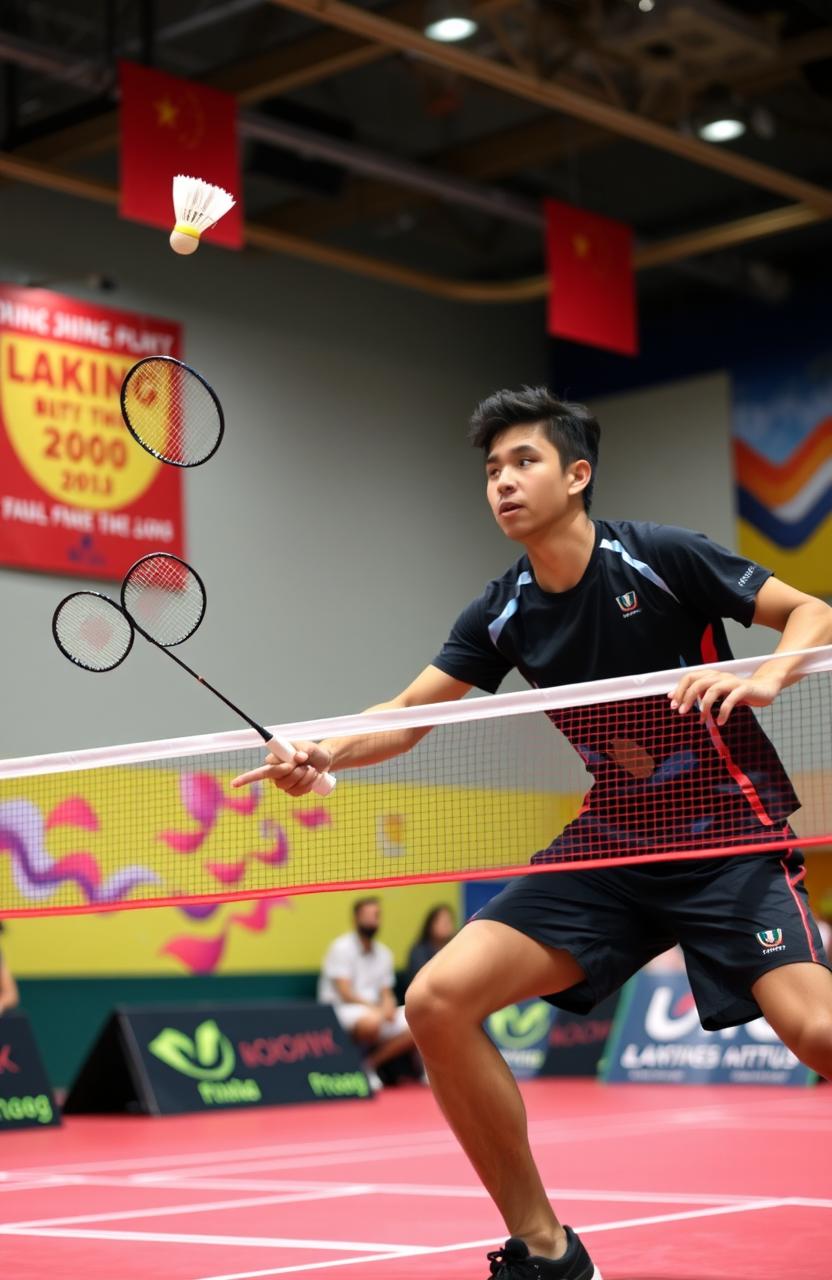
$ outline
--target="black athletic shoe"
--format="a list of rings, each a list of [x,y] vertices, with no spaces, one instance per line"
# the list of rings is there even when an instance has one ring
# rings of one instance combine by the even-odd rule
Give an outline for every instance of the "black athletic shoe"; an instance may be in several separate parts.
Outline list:
[[[553,1260],[531,1255],[525,1241],[515,1237],[508,1239],[503,1249],[492,1252],[487,1255],[490,1265],[490,1277],[500,1280],[602,1280],[601,1273],[594,1265],[579,1237],[568,1227],[564,1227],[567,1237],[567,1251],[560,1259]]]

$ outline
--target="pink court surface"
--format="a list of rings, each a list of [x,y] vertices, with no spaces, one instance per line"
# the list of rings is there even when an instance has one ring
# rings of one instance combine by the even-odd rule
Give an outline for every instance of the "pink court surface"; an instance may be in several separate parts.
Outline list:
[[[450,1135],[428,1090],[415,1085],[386,1091],[375,1100],[172,1118],[71,1118],[61,1130],[26,1131],[0,1138],[0,1272],[16,1280],[239,1280],[307,1273],[321,1280],[367,1275],[375,1280],[486,1280],[485,1252],[503,1242],[501,1222]],[[832,1088],[603,1086],[592,1081],[545,1080],[523,1086],[533,1140],[547,1187],[564,1220],[580,1230],[606,1280],[758,1280],[762,1275],[828,1280],[832,1271]]]

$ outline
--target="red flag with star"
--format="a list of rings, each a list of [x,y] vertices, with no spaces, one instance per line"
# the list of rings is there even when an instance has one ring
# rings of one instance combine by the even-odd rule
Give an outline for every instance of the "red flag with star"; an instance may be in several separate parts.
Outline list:
[[[236,100],[233,96],[193,82],[126,61],[119,62],[120,87],[121,183],[120,213],[123,217],[171,230],[175,222],[172,200],[172,179],[177,174],[185,174],[222,187],[233,195],[237,202],[204,236],[204,240],[239,250],[243,244],[243,226]]]
[[[630,355],[636,355],[638,351],[632,229],[627,225],[549,198],[545,203],[547,268],[550,280],[548,311],[548,332],[552,335]]]

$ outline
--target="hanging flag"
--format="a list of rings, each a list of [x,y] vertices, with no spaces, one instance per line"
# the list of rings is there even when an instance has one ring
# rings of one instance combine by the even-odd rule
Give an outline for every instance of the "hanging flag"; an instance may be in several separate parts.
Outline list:
[[[120,84],[121,182],[120,216],[169,230],[173,226],[172,181],[175,174],[185,174],[225,188],[238,202],[205,236],[206,241],[232,248],[243,247],[243,223],[236,99],[231,95],[124,60],[119,63]]]
[[[552,335],[630,355],[637,355],[638,349],[635,292],[632,252],[632,229],[626,225],[559,201],[545,200],[547,269],[551,286],[548,305],[548,332]]]

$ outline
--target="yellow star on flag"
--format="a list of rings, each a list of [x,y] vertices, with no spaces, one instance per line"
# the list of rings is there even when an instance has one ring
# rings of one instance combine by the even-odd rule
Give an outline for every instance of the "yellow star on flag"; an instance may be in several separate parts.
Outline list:
[[[176,122],[179,111],[178,107],[167,97],[155,101],[154,105],[157,115],[157,124],[161,127],[172,127]]]
[[[581,259],[588,257],[591,246],[589,238],[580,232],[572,235],[572,243],[574,251],[577,257]]]

